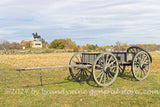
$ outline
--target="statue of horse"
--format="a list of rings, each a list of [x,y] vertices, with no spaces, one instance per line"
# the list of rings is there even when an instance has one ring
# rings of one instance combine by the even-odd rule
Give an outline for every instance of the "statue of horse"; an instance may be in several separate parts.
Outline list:
[[[36,34],[32,33],[34,40],[39,39],[42,37],[36,33],[38,32],[34,33]]]

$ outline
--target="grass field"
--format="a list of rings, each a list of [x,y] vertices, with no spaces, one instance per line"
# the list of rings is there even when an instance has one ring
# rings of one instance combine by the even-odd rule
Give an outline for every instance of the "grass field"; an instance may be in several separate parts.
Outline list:
[[[25,107],[32,106],[52,106],[57,107],[55,106],[62,107],[60,106],[69,107],[82,107],[80,106],[94,107],[99,106],[97,107],[124,106],[129,106],[127,107],[133,106],[137,107],[140,106],[144,107],[149,106],[157,107],[160,106],[160,53],[156,52],[151,52],[152,58],[153,58],[153,62],[151,66],[151,70],[149,75],[145,81],[139,82],[134,79],[131,73],[125,72],[122,77],[118,77],[114,83],[108,88],[103,88],[97,87],[93,80],[90,80],[88,83],[84,82],[82,84],[74,81],[70,76],[68,69],[54,69],[42,70],[42,74],[43,82],[44,93],[41,95],[41,89],[39,75],[39,71],[23,71],[20,73],[15,70],[16,68],[33,67],[44,66],[63,65],[67,65],[73,53],[59,53],[37,54],[30,54],[8,55],[0,55],[0,107],[4,106],[8,107],[9,106],[27,106]]]

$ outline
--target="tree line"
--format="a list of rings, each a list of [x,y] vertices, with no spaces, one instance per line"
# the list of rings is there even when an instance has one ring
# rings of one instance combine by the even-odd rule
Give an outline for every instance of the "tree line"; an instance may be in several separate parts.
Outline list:
[[[17,42],[13,42],[11,43],[5,40],[1,40],[3,41],[0,41],[0,48],[1,50],[5,49],[9,50],[7,49],[21,49],[21,44]]]
[[[56,39],[51,42],[49,46],[49,48],[60,49],[73,49],[73,51],[78,51],[78,48],[75,42],[70,39],[71,38],[67,38],[65,39]]]
[[[92,50],[97,51],[126,51],[129,47],[134,46],[138,46],[143,48],[148,51],[154,51],[159,50],[160,52],[160,45],[154,44],[130,44],[130,45],[126,43],[122,43],[121,41],[117,41],[115,45],[111,45],[99,46],[96,44],[95,45],[93,44],[85,43],[87,44],[82,46],[76,45],[76,43],[69,38],[65,38],[67,39],[56,39],[53,41],[51,43],[49,47],[51,48],[60,49],[73,49],[75,51],[82,51],[86,50],[88,51]]]
[[[57,49],[61,49],[73,51],[77,52],[78,51],[91,50],[110,51],[126,51],[129,47],[134,45],[135,46],[135,44],[131,45],[133,44],[130,45],[126,43],[122,43],[121,41],[118,41],[114,44],[116,45],[112,45],[98,46],[96,43],[95,45],[93,44],[86,43],[86,45],[81,46],[76,44],[72,39],[68,38],[64,39],[57,39],[53,40],[49,45],[48,42],[43,39],[43,41],[41,40],[43,45],[41,46],[44,48],[46,48],[46,44],[49,48]],[[11,43],[7,41],[3,40],[4,41],[0,41],[0,48],[1,50],[5,49],[9,50],[10,49],[22,49],[23,46],[25,46],[25,48],[32,48],[32,42],[34,41],[26,41],[22,40],[20,43],[16,42],[13,42]],[[142,47],[143,48],[148,51],[154,51],[159,50],[160,52],[160,45],[154,44],[136,44],[136,46]]]

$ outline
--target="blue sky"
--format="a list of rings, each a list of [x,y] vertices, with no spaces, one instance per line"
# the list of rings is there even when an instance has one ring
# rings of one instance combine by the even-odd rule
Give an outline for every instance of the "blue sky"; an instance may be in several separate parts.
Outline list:
[[[160,44],[160,0],[1,0],[0,5],[0,40],[7,40],[11,42],[19,42],[22,40],[33,40],[32,33],[36,32],[49,42],[55,39],[64,38],[70,38],[75,41],[79,45],[84,45],[87,43],[94,44],[98,44],[99,46],[106,45],[113,45],[117,41],[121,41],[122,43],[135,44]]]

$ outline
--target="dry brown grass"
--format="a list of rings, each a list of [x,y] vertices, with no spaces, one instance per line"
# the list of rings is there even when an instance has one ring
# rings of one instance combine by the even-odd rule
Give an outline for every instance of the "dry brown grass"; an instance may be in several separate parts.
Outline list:
[[[151,68],[151,72],[160,72],[160,52],[151,52],[152,60]]]
[[[47,66],[62,65],[68,65],[70,59],[74,53],[50,53],[48,54],[26,54],[10,55],[0,55],[0,63],[2,64],[6,64],[10,65],[14,67],[22,68],[31,67],[38,67]]]
[[[26,54],[10,55],[0,55],[0,63],[5,64],[11,65],[11,66],[19,68],[36,67],[48,66],[61,65],[68,65],[70,59],[73,55],[75,53],[50,53],[46,54]],[[151,52],[151,57],[152,55],[153,62],[151,66],[151,72],[159,72],[160,70],[160,53],[158,52]]]

